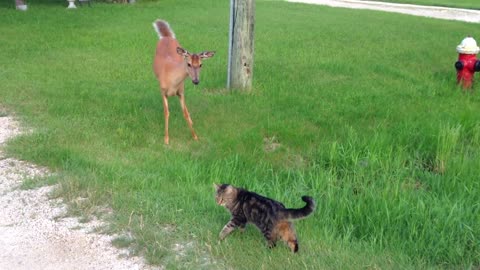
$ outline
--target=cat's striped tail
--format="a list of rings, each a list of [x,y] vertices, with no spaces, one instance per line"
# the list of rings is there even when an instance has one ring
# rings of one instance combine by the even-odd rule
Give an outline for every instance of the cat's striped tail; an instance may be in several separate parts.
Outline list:
[[[287,219],[289,220],[294,219],[298,219],[306,217],[312,213],[315,210],[316,204],[313,198],[308,196],[302,196],[302,200],[307,203],[306,204],[303,208],[295,209],[285,209],[281,211],[282,219]]]

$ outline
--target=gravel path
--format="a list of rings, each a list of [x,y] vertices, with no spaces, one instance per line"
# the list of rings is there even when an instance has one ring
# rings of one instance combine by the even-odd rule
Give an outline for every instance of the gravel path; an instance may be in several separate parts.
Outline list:
[[[401,4],[388,3],[372,1],[348,0],[286,0],[289,2],[295,2],[312,4],[325,5],[335,7],[359,9],[380,10],[389,12],[393,12],[419,16],[450,20],[454,20],[477,23],[480,23],[480,10],[473,10],[453,8],[436,7]]]
[[[95,220],[88,223],[79,223],[76,218],[62,218],[66,212],[66,208],[61,199],[49,199],[48,194],[56,187],[48,186],[24,191],[19,188],[23,179],[38,176],[43,176],[49,173],[45,168],[40,168],[32,164],[5,157],[1,149],[6,140],[20,133],[19,124],[9,117],[0,117],[0,269],[18,270],[16,269],[40,270],[53,269],[57,270],[110,269],[126,270],[143,269],[154,269],[145,265],[142,258],[128,256],[128,251],[114,248],[110,243],[113,237],[91,232],[96,228],[103,225],[101,221]]]

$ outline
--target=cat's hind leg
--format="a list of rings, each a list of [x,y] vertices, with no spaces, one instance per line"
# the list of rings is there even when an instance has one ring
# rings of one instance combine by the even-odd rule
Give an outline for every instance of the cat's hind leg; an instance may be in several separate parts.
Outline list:
[[[278,234],[281,239],[287,243],[287,244],[293,253],[297,252],[299,247],[298,248],[298,243],[296,234],[292,223],[287,221],[283,221],[278,223],[275,230]]]
[[[276,243],[278,238],[277,234],[274,232],[273,232],[269,235],[271,236],[266,236],[265,234],[266,241],[267,239],[267,244],[269,248],[273,248],[276,247]]]
[[[276,246],[277,236],[276,232],[273,229],[272,231],[272,226],[262,226],[264,227],[260,228],[261,231],[267,241],[267,245],[269,248],[273,248]]]

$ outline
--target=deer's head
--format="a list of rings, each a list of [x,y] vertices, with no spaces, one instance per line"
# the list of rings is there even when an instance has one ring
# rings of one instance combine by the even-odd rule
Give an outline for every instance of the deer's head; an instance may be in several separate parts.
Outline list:
[[[180,47],[177,47],[177,53],[182,56],[183,56],[186,63],[187,68],[187,72],[189,76],[192,80],[192,83],[196,85],[200,82],[200,73],[202,65],[202,60],[205,59],[209,58],[214,56],[215,52],[213,51],[206,51],[196,54],[192,54]]]

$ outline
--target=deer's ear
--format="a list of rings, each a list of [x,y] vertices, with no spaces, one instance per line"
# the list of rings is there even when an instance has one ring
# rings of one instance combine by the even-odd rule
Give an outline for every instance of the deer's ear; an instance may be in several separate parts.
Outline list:
[[[178,54],[184,56],[182,57],[186,57],[190,55],[190,53],[186,50],[180,47],[176,47],[178,48],[176,50]]]
[[[202,52],[198,55],[203,59],[204,59],[212,57],[215,55],[215,51],[205,51],[203,52]]]

